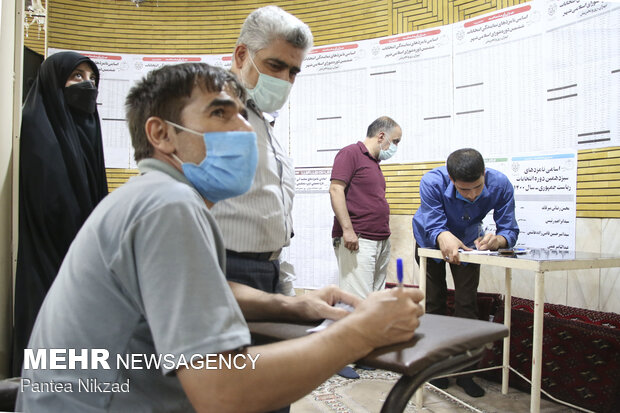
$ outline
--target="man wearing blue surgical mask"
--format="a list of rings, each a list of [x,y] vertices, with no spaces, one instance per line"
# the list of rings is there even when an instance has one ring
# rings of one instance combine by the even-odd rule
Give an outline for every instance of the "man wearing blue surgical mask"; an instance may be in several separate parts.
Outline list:
[[[411,339],[420,321],[422,292],[414,289],[383,291],[363,301],[332,286],[298,297],[269,294],[238,283],[228,282],[225,277],[226,258],[222,235],[209,209],[216,203],[241,194],[251,186],[257,161],[255,135],[245,118],[244,89],[230,72],[201,63],[188,63],[155,69],[131,89],[126,101],[128,122],[140,174],[106,197],[91,214],[74,240],[40,311],[27,348],[33,350],[25,360],[17,410],[28,412],[181,412],[268,411],[282,407],[310,392],[340,367],[368,354],[373,348]],[[283,343],[252,347],[246,319],[275,319],[310,320],[329,318],[341,320],[324,332]],[[62,354],[59,369],[45,367],[45,353],[51,349],[68,349],[68,362]],[[346,310],[333,306],[340,301],[356,307],[351,316]],[[43,365],[31,355],[43,354]],[[230,360],[214,368],[214,360]],[[52,392],[39,390],[54,384]]]
[[[313,36],[308,26],[295,17],[276,6],[266,6],[253,11],[243,23],[234,51],[231,71],[236,74],[247,91],[248,99],[246,103],[249,122],[257,134],[258,154],[258,164],[254,181],[251,187],[244,195],[226,200],[215,205],[212,211],[223,233],[227,252],[227,279],[270,292],[281,292],[288,295],[294,295],[290,264],[281,266],[280,257],[282,249],[289,245],[293,232],[292,211],[295,183],[293,162],[289,157],[287,148],[275,137],[271,115],[281,109],[286,102],[305,55],[312,46]]]
[[[378,118],[369,125],[365,140],[347,146],[340,150],[334,159],[329,192],[335,217],[332,232],[332,238],[339,269],[339,284],[342,289],[364,299],[370,292],[384,289],[390,253],[390,245],[389,206],[385,197],[386,183],[379,164],[394,155],[401,140],[402,131],[399,125],[391,118],[384,116]]]
[[[439,248],[445,260],[427,259],[427,293],[426,308],[429,313],[446,315],[447,305],[446,263],[449,263],[455,287],[455,301],[454,316],[466,318],[478,318],[477,305],[477,293],[480,269],[479,264],[461,264],[459,260],[459,249],[495,250],[515,246],[519,232],[515,214],[514,189],[508,178],[501,172],[485,167],[483,156],[476,149],[464,148],[455,151],[449,155],[445,166],[433,169],[423,176],[420,183],[420,206],[413,218],[413,230],[416,242],[415,257],[419,264],[418,248]],[[469,396],[478,397],[484,396],[484,390],[474,382],[470,375],[462,375],[455,380]],[[492,209],[497,232],[483,233],[482,220]],[[448,378],[440,378],[430,382],[438,387],[447,388],[449,384]]]
[[[393,119],[384,116],[373,121],[368,127],[365,140],[347,146],[340,150],[334,159],[329,192],[335,217],[332,232],[332,241],[339,270],[339,285],[343,290],[362,298],[367,297],[370,293],[384,288],[390,254],[389,206],[385,197],[386,181],[379,166],[380,161],[389,159],[396,151],[402,136],[402,129]],[[359,374],[347,365],[337,373],[341,376],[352,379],[359,379]]]

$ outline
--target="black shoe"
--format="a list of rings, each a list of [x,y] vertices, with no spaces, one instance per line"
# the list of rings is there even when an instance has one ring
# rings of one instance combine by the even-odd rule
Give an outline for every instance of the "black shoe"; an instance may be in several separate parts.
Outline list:
[[[440,389],[447,389],[449,386],[449,379],[446,377],[442,378],[440,378],[429,381],[430,384]]]
[[[479,385],[475,383],[471,377],[458,377],[456,381],[457,385],[463,388],[466,394],[467,394],[471,397],[477,398],[485,395],[485,391]]]
[[[349,366],[346,366],[336,373],[342,377],[350,379],[359,379],[360,377],[359,375],[354,369]]]

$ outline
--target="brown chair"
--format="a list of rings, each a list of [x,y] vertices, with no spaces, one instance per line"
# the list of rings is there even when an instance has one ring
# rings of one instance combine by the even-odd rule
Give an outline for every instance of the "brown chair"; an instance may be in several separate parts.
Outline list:
[[[508,336],[508,329],[502,324],[430,314],[426,314],[421,319],[421,323],[411,341],[378,349],[357,362],[365,366],[383,369],[402,374],[385,401],[381,411],[385,413],[403,412],[409,400],[421,384],[435,377],[459,371],[479,361],[485,352],[485,348],[494,342]],[[249,325],[252,336],[257,343],[265,343],[295,338],[308,334],[306,330],[313,325],[270,322],[250,322]]]

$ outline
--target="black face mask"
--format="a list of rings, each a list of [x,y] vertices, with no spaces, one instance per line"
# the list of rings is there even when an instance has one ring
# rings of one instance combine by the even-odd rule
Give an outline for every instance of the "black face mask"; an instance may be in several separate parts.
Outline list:
[[[99,92],[92,82],[88,81],[83,81],[64,88],[64,94],[66,102],[71,108],[90,114],[94,113],[96,109],[96,99]]]

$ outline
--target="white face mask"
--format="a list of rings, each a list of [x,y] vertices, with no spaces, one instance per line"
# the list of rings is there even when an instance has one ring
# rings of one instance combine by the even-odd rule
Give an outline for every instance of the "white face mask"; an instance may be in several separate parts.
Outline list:
[[[388,139],[389,144],[390,144],[387,150],[380,149],[380,151],[378,157],[379,160],[386,160],[390,158],[396,153],[397,149],[397,145],[396,145]]]
[[[251,89],[247,88],[248,93],[259,109],[263,112],[271,113],[281,109],[284,104],[287,100],[292,86],[290,82],[261,73],[256,66],[248,51],[248,56],[251,62],[259,74],[259,78],[255,87]]]

